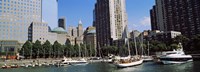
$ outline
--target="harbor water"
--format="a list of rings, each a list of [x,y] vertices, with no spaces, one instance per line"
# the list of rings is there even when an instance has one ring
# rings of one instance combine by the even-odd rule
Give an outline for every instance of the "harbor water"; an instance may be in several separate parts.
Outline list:
[[[63,67],[57,67],[53,66],[49,67],[40,67],[28,68],[24,68],[8,69],[0,69],[0,72],[200,72],[200,61],[193,61],[195,62],[191,62],[182,64],[177,64],[167,65],[159,64],[152,62],[144,62],[143,64],[136,66],[125,68],[118,68],[112,64],[106,63],[90,63],[86,65],[71,65]]]

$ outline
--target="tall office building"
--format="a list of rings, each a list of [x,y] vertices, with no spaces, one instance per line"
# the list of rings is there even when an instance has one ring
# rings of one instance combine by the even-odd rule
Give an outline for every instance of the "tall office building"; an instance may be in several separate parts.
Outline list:
[[[159,23],[158,25],[157,21],[156,8],[155,4],[151,10],[150,9],[151,22],[151,29],[154,30],[161,30],[159,26],[158,27]]]
[[[61,17],[63,18],[59,18],[58,23],[58,27],[61,27],[66,30],[66,21],[65,17]]]
[[[58,23],[58,0],[42,0],[42,18],[44,22],[48,23],[48,24],[52,29],[57,27]]]
[[[32,24],[30,23],[37,22],[42,22],[42,0],[22,0],[24,1],[18,0],[0,0],[0,40],[16,40],[20,42],[21,43],[25,43],[26,40],[28,40],[28,27]]]
[[[94,18],[94,22],[96,27],[97,35],[97,44],[100,44],[100,46],[112,45],[112,41],[115,40],[122,39],[122,34],[126,34],[124,33],[127,23],[127,17],[125,0],[97,0],[97,3],[95,4],[94,15],[95,13]]]
[[[151,16],[152,30],[156,30],[156,29],[164,31],[179,31],[184,35],[188,37],[191,37],[193,35],[200,34],[200,0],[156,0],[156,4],[154,8],[150,10]]]

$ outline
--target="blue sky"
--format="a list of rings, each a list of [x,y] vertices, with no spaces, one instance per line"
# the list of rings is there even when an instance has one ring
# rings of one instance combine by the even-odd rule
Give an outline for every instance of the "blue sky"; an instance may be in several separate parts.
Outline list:
[[[66,17],[67,21],[67,26],[77,26],[79,20],[83,20],[82,21],[84,28],[85,28],[92,25],[93,19],[93,13],[94,5],[96,1],[97,0],[59,0],[58,5],[58,16],[61,17]],[[152,7],[154,4],[154,0],[126,0],[126,6],[128,17],[129,30],[135,29],[141,31],[145,30],[150,29],[150,16],[149,11]]]

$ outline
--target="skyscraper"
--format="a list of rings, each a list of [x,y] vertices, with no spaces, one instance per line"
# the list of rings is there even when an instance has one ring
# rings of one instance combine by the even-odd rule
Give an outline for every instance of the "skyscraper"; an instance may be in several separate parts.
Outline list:
[[[200,1],[198,0],[156,0],[156,5],[149,11],[151,12],[152,30],[156,30],[156,29],[164,31],[179,31],[184,35],[188,37],[191,37],[193,35],[200,34]]]
[[[28,40],[28,27],[32,24],[30,23],[37,22],[42,22],[42,0],[25,0],[21,1],[17,0],[0,0],[0,40],[16,40],[20,42],[21,43],[25,43],[26,40]]]
[[[112,41],[115,40],[122,39],[122,34],[126,34],[124,32],[126,28],[127,24],[127,18],[126,7],[125,0],[97,0],[97,3],[95,4],[94,15],[94,22],[96,27],[97,35],[97,44],[100,44],[100,46],[112,45]]]
[[[58,23],[58,27],[61,27],[66,30],[66,21],[65,17],[61,17],[63,18],[59,18]]]

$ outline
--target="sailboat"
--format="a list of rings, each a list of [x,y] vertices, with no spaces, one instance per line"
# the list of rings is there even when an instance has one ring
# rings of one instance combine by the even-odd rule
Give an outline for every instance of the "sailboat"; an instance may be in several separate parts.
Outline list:
[[[138,55],[136,55],[131,57],[130,52],[130,48],[129,50],[129,56],[125,57],[119,57],[115,58],[116,60],[114,63],[117,67],[121,68],[134,66],[139,65],[143,63],[143,59],[140,59],[142,58]]]
[[[129,54],[127,57],[119,57],[115,58],[114,65],[115,65],[120,68],[122,68],[134,66],[139,65],[143,63],[143,59],[138,55],[137,50],[136,41],[134,36],[134,40],[135,44],[136,55],[131,57],[129,44],[129,40],[127,36],[127,26],[126,28],[126,32],[125,45],[127,42],[128,46],[128,50]]]
[[[100,46],[98,42],[99,53],[98,51],[99,55],[99,57],[97,57],[97,50],[95,48],[95,57],[92,57],[88,60],[91,62],[103,62],[104,61],[101,56],[100,50]]]
[[[145,51],[143,47],[143,34],[141,38],[142,42],[141,40],[142,53],[142,58],[144,61],[145,62],[153,61],[153,57],[149,55],[149,40],[148,43],[148,55],[145,55],[144,52]]]

